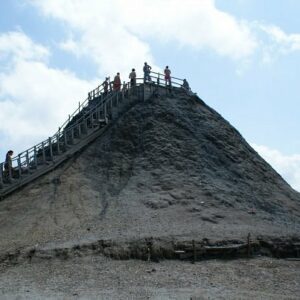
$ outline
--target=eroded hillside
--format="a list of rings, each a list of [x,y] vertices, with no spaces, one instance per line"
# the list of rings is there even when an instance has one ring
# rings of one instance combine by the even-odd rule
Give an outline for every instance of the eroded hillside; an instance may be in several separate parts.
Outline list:
[[[118,119],[105,133],[80,153],[70,159],[60,167],[13,194],[0,203],[0,252],[3,254],[17,249],[21,252],[30,247],[55,247],[59,245],[73,245],[101,240],[128,241],[151,237],[165,239],[208,239],[212,240],[245,239],[248,233],[255,237],[262,235],[274,237],[298,236],[300,225],[300,194],[295,191],[252,149],[235,129],[217,113],[195,96],[189,96],[179,91],[174,94],[158,95],[145,102],[138,103]]]

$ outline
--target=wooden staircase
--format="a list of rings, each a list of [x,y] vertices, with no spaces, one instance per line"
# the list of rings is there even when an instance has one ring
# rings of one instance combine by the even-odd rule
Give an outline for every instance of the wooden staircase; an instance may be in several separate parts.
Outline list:
[[[121,91],[111,91],[105,96],[100,86],[88,94],[89,96],[68,119],[53,136],[23,152],[22,152],[12,159],[13,163],[13,168],[9,172],[3,169],[4,163],[0,163],[0,200],[20,188],[54,169],[99,137],[123,114],[131,107],[137,103],[143,101],[147,101],[153,94],[160,93],[168,93],[171,88],[163,86],[158,82],[143,83],[143,79],[138,79],[142,82],[133,87],[127,82],[126,88]]]

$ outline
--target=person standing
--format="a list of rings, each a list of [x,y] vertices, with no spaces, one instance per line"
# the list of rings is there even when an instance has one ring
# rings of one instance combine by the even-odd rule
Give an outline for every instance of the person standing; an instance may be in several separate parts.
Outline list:
[[[121,87],[121,81],[120,74],[119,71],[115,77],[114,76],[113,89],[115,91],[120,91]]]
[[[165,77],[165,83],[167,86],[168,82],[170,87],[171,85],[171,71],[167,65],[164,71]]]
[[[106,77],[104,82],[103,83],[103,90],[104,90],[103,94],[105,97],[108,93],[109,81],[109,77]]]
[[[135,86],[136,84],[136,73],[134,67],[129,75],[131,87]]]
[[[143,69],[144,75],[144,82],[149,81],[151,81],[151,77],[150,74],[152,67],[145,62],[144,65]]]
[[[12,161],[13,151],[11,150],[9,150],[6,155],[4,166],[5,172],[6,174],[5,175],[8,180],[10,180],[12,176]]]
[[[186,79],[183,79],[183,81],[182,88],[188,92],[190,91],[190,87],[189,84]]]

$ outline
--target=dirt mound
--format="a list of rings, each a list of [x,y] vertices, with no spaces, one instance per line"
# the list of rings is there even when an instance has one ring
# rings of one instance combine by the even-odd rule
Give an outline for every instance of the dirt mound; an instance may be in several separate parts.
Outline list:
[[[4,254],[14,249],[21,250],[30,247],[56,246],[70,243],[70,247],[91,241],[108,239],[116,241],[133,240],[146,238],[207,239],[219,240],[234,239],[246,239],[249,232],[254,237],[265,235],[273,237],[280,236],[299,236],[300,222],[300,194],[295,191],[253,150],[236,130],[216,112],[195,96],[190,96],[178,91],[173,94],[156,96],[147,101],[138,103],[123,115],[99,138],[78,155],[53,172],[39,179],[0,202],[0,253]]]

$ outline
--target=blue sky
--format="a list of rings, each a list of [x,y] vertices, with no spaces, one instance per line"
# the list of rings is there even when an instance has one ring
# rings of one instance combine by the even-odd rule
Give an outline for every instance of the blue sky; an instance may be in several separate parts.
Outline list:
[[[300,1],[296,0],[151,0],[109,0],[12,0],[1,3],[0,20],[0,140],[0,155],[3,159],[8,148],[19,152],[52,135],[67,117],[97,84],[106,76],[121,72],[121,77],[126,81],[130,68],[135,67],[140,75],[144,60],[148,62],[158,71],[169,65],[174,76],[188,79],[192,88],[202,99],[225,117],[245,138],[295,189],[300,190],[300,103],[299,99],[300,71]]]

